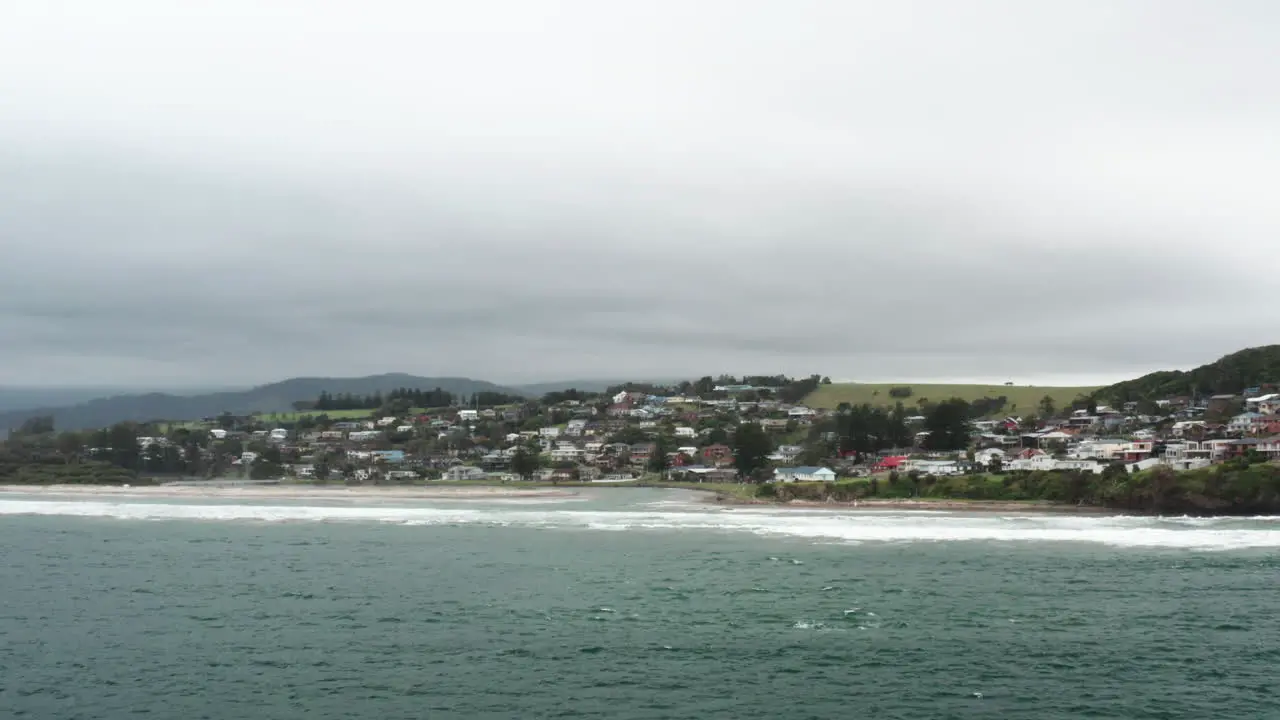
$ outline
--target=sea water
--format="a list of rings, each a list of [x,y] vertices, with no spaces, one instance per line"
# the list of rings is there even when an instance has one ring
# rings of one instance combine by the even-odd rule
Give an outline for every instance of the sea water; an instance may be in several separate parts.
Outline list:
[[[1275,676],[1280,676],[1280,518],[1217,519],[1002,513],[851,512],[705,505],[681,491],[605,489],[570,497],[468,500],[247,500],[5,494],[0,503],[0,717],[63,718],[705,718],[1280,718]]]

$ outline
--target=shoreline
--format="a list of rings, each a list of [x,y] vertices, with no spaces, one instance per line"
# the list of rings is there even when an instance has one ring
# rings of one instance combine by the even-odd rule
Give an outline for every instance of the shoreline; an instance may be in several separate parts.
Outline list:
[[[0,495],[35,494],[71,497],[96,496],[169,498],[279,499],[284,500],[315,499],[319,500],[436,499],[479,500],[488,499],[555,498],[571,498],[580,494],[566,488],[513,488],[493,485],[424,487],[364,486],[340,486],[297,484],[273,485],[211,485],[206,487],[193,485],[65,485],[0,485]]]
[[[811,501],[805,500],[775,501],[735,498],[718,495],[706,501],[727,507],[768,507],[782,509],[806,510],[825,509],[856,512],[861,511],[889,511],[970,512],[1060,514],[1096,514],[1115,515],[1126,514],[1114,509],[1097,506],[1081,506],[1031,501],[975,501],[952,499],[901,500],[895,499],[873,499],[854,502],[840,501]]]
[[[7,495],[41,495],[66,498],[89,497],[256,500],[268,499],[338,501],[422,500],[455,500],[566,499],[580,496],[585,487],[618,488],[606,484],[534,487],[514,487],[498,485],[386,486],[355,486],[290,483],[286,484],[156,485],[0,485],[0,499]],[[1060,514],[1124,514],[1111,508],[1057,504],[1038,501],[973,501],[958,499],[866,499],[855,501],[776,500],[731,495],[718,488],[653,484],[625,486],[658,489],[679,490],[697,493],[696,502],[726,508],[774,508],[782,510],[829,510],[845,512],[874,511],[974,512]]]

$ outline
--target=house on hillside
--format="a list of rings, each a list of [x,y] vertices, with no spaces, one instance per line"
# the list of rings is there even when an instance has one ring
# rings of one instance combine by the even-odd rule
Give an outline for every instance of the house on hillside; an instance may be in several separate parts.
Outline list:
[[[444,474],[443,478],[448,481],[473,481],[486,479],[487,473],[481,468],[473,466],[457,465],[448,469]]]
[[[825,467],[801,466],[777,468],[774,473],[773,482],[834,482],[836,478],[835,471]]]
[[[896,471],[902,469],[903,464],[908,460],[908,456],[902,455],[895,455],[881,458],[872,468],[873,472],[881,472]]]
[[[993,447],[980,450],[974,456],[975,462],[985,467],[991,467],[998,458],[1002,464],[1007,456],[1003,449]]]

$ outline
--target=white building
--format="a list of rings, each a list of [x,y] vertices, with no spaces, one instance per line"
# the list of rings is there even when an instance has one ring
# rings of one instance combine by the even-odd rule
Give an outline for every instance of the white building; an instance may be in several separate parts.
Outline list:
[[[475,466],[458,465],[448,469],[444,474],[444,479],[450,481],[457,481],[482,480],[486,479],[487,474],[483,469]]]
[[[836,476],[834,471],[825,467],[800,466],[798,467],[785,467],[775,469],[774,482],[835,482]]]

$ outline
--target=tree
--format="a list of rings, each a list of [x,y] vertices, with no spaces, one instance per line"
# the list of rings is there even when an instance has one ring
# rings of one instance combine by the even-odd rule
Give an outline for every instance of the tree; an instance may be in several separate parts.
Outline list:
[[[668,458],[669,446],[669,442],[665,435],[659,435],[656,439],[651,455],[648,462],[648,470],[657,474],[665,473],[669,468],[670,463]]]
[[[929,449],[948,451],[965,449],[970,442],[969,404],[961,398],[953,398],[933,406],[926,418],[925,426],[928,433],[926,444]]]
[[[539,455],[523,447],[521,447],[516,450],[511,459],[511,469],[524,480],[529,481],[539,468],[541,463]]]
[[[998,455],[994,455],[989,462],[988,469],[991,474],[998,475],[1003,474],[1003,459]]]
[[[733,435],[734,464],[740,476],[745,478],[750,477],[767,466],[767,456],[772,450],[770,438],[758,423],[746,423],[739,426]]]
[[[1041,416],[1048,418],[1052,418],[1056,413],[1056,406],[1052,396],[1046,395],[1040,399],[1038,406]]]
[[[53,433],[55,429],[54,420],[52,414],[47,416],[39,416],[26,419],[14,433],[18,435],[29,436]]]

